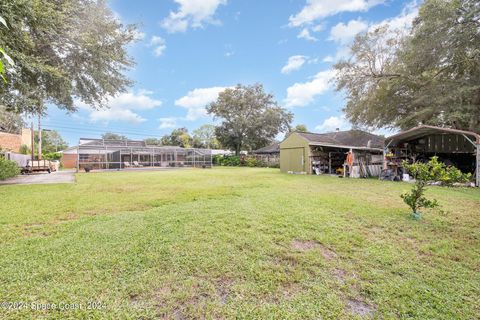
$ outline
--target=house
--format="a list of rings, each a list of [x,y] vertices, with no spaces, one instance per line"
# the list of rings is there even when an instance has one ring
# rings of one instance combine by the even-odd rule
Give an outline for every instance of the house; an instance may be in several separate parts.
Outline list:
[[[94,169],[121,169],[133,167],[211,167],[212,159],[212,153],[210,149],[183,148],[175,146],[155,146],[147,145],[145,141],[129,140],[115,140],[101,139],[81,138],[78,146],[63,150],[62,163],[65,168],[74,168],[81,169],[87,167]]]
[[[272,144],[256,150],[252,151],[253,154],[258,155],[269,155],[273,156],[278,155],[279,157],[280,151],[280,143],[278,142],[276,142]]]
[[[268,166],[273,167],[278,167],[280,162],[280,145],[279,141],[259,149],[252,151],[252,153],[258,161],[259,160],[264,161]]]
[[[364,131],[358,130],[338,131],[323,133],[294,132],[280,143],[280,168],[282,172],[304,173],[308,174],[317,173],[315,174],[327,173],[331,174],[336,173],[338,168],[342,171],[349,169],[349,176],[353,177],[370,176],[378,176],[382,168],[383,160],[383,152],[384,138]],[[348,154],[351,154],[352,163],[350,167],[345,166]]]
[[[411,161],[425,161],[434,156],[438,156],[440,161],[448,165],[453,165],[465,173],[472,173],[475,178],[475,182],[476,186],[480,186],[480,134],[473,132],[432,126],[422,125],[386,138],[385,143],[385,168],[389,169],[400,177],[401,167],[403,160]]]

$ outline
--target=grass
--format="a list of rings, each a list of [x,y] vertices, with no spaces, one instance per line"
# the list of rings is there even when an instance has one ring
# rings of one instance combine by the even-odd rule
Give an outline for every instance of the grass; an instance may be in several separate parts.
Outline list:
[[[344,318],[474,319],[479,317],[480,276],[480,189],[429,188],[428,196],[437,198],[446,213],[425,212],[422,221],[410,220],[408,209],[398,196],[411,185],[367,180],[281,174],[275,169],[222,168],[209,170],[195,170],[94,173],[77,175],[77,183],[69,185],[0,186],[0,301],[26,303],[16,307],[0,305],[0,318],[11,319],[39,318],[144,319],[169,318],[311,319]],[[49,303],[56,303],[54,310],[37,310]]]

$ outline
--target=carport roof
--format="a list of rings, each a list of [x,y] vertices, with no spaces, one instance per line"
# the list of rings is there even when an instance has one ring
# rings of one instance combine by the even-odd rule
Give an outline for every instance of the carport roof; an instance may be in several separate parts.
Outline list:
[[[367,150],[370,149],[383,149],[384,141],[383,137],[360,130],[349,130],[347,131],[338,131],[320,134],[314,133],[308,133],[298,132],[299,135],[308,141],[310,145],[327,146],[338,147],[342,148],[363,149]]]
[[[416,139],[422,137],[426,135],[438,133],[453,134],[457,134],[467,136],[474,139],[478,145],[480,142],[480,135],[474,132],[455,129],[438,127],[434,126],[422,125],[421,126],[415,127],[406,131],[404,131],[389,137],[385,141],[386,145],[390,145],[401,141],[408,141]]]

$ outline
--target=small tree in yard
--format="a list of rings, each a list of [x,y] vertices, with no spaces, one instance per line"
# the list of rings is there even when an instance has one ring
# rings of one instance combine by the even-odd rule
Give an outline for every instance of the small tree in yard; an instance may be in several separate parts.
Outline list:
[[[451,186],[456,182],[467,182],[470,178],[471,174],[464,174],[458,169],[452,166],[447,166],[443,163],[438,161],[438,157],[433,156],[428,163],[416,163],[410,164],[404,161],[403,166],[408,173],[415,178],[415,182],[414,186],[410,192],[400,195],[404,201],[412,210],[412,217],[419,220],[421,216],[418,210],[422,208],[434,208],[439,205],[436,199],[430,200],[424,197],[425,189],[429,182],[438,181],[447,186]]]

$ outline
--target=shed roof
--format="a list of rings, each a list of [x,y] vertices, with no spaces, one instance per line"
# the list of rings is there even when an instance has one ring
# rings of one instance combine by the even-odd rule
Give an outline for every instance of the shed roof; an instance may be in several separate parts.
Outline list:
[[[279,142],[275,142],[275,143],[253,151],[254,154],[264,154],[279,153],[280,151],[280,144]]]
[[[310,145],[328,146],[358,149],[383,149],[384,141],[383,137],[360,130],[350,130],[346,131],[340,131],[318,134],[319,133],[297,132],[301,137],[307,140]]]
[[[390,145],[397,142],[404,141],[410,141],[427,135],[434,134],[442,133],[447,134],[457,134],[466,136],[475,140],[477,144],[480,144],[480,135],[474,132],[455,129],[447,128],[425,125],[421,125],[405,131],[399,133],[391,136],[385,139],[386,145]]]

